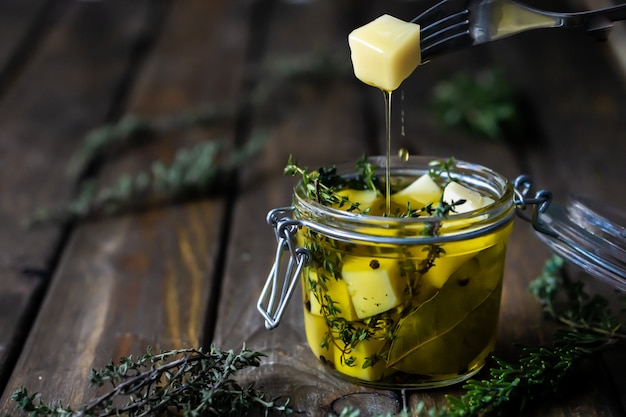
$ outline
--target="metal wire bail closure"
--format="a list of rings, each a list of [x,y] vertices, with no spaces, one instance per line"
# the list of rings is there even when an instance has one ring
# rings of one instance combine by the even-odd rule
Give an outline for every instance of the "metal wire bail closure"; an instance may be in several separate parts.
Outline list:
[[[515,180],[513,184],[515,193],[515,198],[516,212],[519,217],[531,223],[535,230],[543,234],[553,237],[557,237],[557,234],[552,230],[544,226],[540,219],[540,214],[545,212],[552,200],[552,192],[545,190],[539,190],[534,197],[529,197],[532,187],[533,182],[531,177],[527,175],[520,175]],[[528,205],[533,205],[531,218],[527,216],[524,211]]]
[[[292,218],[293,207],[271,209],[267,216],[267,223],[274,228],[277,244],[275,259],[257,303],[257,308],[265,320],[265,327],[270,331],[278,326],[298,281],[302,268],[311,262],[311,255],[308,249],[296,246],[296,235],[301,222]],[[284,275],[281,275],[281,266],[286,252],[290,253]]]

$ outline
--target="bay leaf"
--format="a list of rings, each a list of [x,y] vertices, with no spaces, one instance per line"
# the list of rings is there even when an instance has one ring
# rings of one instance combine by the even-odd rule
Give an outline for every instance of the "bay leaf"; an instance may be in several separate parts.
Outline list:
[[[475,358],[488,354],[484,350],[493,347],[499,311],[503,265],[503,255],[504,245],[497,245],[482,252],[459,267],[450,277],[435,296],[398,322],[390,348],[388,359],[388,365],[405,372],[427,375],[456,374],[465,372]]]

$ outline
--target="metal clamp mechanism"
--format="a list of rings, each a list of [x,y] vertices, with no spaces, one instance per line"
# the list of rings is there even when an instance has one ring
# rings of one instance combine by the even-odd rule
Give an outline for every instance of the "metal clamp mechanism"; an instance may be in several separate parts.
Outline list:
[[[538,191],[534,197],[528,197],[532,187],[532,177],[525,175],[520,175],[515,179],[514,184],[516,212],[519,217],[531,223],[534,229],[539,232],[557,238],[557,234],[543,225],[538,216],[545,211],[552,201],[552,192],[544,190]],[[531,218],[523,212],[529,204],[533,206]]]
[[[303,267],[311,263],[311,254],[308,249],[300,247],[296,248],[295,237],[301,222],[297,220],[293,220],[290,215],[293,211],[293,206],[271,210],[268,214],[267,219],[268,224],[274,228],[277,244],[277,248],[274,262],[260,296],[257,304],[257,308],[265,320],[265,327],[269,330],[277,327],[284,313],[286,307],[292,295]],[[283,257],[288,250],[289,258],[284,275],[280,274]]]

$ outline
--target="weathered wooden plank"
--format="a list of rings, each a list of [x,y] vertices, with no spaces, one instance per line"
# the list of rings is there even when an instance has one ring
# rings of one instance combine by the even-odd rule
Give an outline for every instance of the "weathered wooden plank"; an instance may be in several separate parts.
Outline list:
[[[19,67],[27,61],[29,55],[37,45],[39,34],[47,28],[47,14],[49,2],[44,0],[25,3],[18,1],[9,0],[0,2],[0,92],[5,91],[14,77],[20,71]]]
[[[3,254],[0,263],[0,296],[1,300],[0,329],[0,386],[4,386],[18,350],[23,342],[56,262],[58,247],[63,242],[63,230],[59,227],[25,230],[24,221],[38,208],[61,204],[71,197],[77,177],[66,174],[66,167],[81,138],[90,127],[105,120],[111,104],[116,98],[116,87],[126,68],[126,60],[141,31],[141,3],[125,4],[118,2],[102,10],[101,5],[94,3],[57,2],[56,24],[12,84],[2,87],[5,93],[0,102],[0,182],[3,192],[0,198],[0,247]],[[33,3],[26,6],[20,3],[8,17],[22,11],[25,24],[29,19]],[[113,22],[117,25],[113,33],[105,34],[98,27]],[[1,29],[23,31],[18,24],[11,23]],[[120,14],[127,14],[130,18],[123,23],[115,21]],[[10,36],[21,37],[23,33],[14,33]]]
[[[150,344],[157,350],[197,346],[205,340],[206,320],[212,321],[211,312],[215,298],[211,291],[214,286],[223,227],[224,200],[217,198],[106,219],[80,226],[71,237],[39,315],[2,400],[3,414],[15,409],[8,396],[21,384],[51,400],[62,399],[75,407],[95,393],[88,388],[86,376],[91,368],[104,366],[110,360],[124,355],[141,353]],[[159,30],[159,41],[147,57],[129,102],[128,113],[156,116],[198,107],[208,101],[226,104],[235,101],[241,77],[241,66],[246,40],[246,6],[240,2],[196,0],[171,4],[164,27]],[[101,184],[110,184],[122,173],[148,169],[153,159],[170,160],[178,146],[218,137],[233,138],[232,126],[200,131],[196,130],[167,135],[152,144],[127,153],[106,166],[100,176]],[[105,37],[124,29],[124,22],[140,22],[152,9],[106,2],[81,4],[95,6],[103,17],[98,29]],[[82,50],[72,52],[87,59],[96,38],[81,38]],[[82,33],[77,26],[74,33],[64,33],[65,38]],[[161,2],[147,4],[151,7],[162,7]],[[78,14],[71,16],[80,21],[84,16]]]

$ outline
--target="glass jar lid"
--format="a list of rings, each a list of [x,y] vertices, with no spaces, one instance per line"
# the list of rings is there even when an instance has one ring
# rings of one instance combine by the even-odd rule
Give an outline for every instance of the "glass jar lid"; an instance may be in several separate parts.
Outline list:
[[[540,221],[545,231],[538,231],[538,235],[554,252],[621,291],[626,291],[626,212],[587,197],[579,195],[572,195],[565,206],[552,203],[540,216]]]

